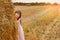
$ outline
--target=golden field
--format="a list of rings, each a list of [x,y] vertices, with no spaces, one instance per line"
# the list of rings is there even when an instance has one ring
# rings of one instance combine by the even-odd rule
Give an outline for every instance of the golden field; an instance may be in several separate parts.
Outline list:
[[[55,6],[51,5],[48,5],[44,6],[15,6],[14,10],[16,11],[17,10],[21,10],[22,14],[21,22],[23,23],[21,23],[24,29],[25,37],[26,40],[60,40],[60,6],[58,5],[53,5]]]

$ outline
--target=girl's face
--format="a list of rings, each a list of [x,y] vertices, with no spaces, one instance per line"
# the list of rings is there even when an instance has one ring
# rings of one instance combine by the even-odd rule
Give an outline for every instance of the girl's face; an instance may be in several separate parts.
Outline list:
[[[18,20],[19,15],[20,17],[19,13],[16,13],[15,15]]]

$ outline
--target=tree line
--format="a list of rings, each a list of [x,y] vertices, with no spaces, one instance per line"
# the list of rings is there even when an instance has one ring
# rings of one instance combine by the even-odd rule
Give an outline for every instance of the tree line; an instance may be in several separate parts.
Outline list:
[[[22,5],[20,6],[24,5],[28,6],[32,6],[37,5],[35,6],[40,5],[60,5],[57,3],[52,3],[54,4],[42,2],[38,3],[38,2],[33,3],[35,2],[30,3],[26,3],[20,2],[16,2],[12,4],[17,5]]]

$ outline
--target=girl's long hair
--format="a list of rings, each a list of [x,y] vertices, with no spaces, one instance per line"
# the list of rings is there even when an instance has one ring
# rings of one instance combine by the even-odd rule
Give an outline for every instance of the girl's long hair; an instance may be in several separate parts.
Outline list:
[[[17,19],[18,21],[21,17],[21,12],[22,11],[18,10],[14,12],[20,15]],[[21,24],[21,19],[20,22]]]
[[[18,21],[20,17],[21,19],[21,12],[22,11],[18,10],[14,13],[16,13],[20,15],[17,19]]]

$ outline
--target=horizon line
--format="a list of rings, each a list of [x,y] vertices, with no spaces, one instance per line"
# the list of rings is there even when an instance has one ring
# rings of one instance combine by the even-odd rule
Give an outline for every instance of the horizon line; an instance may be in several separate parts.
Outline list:
[[[20,2],[23,3],[49,3],[54,4],[55,3],[60,4],[60,3],[54,2],[53,3],[49,2]],[[15,2],[17,1],[13,2],[13,3],[17,3]],[[19,2],[18,1],[18,3],[19,3]]]

